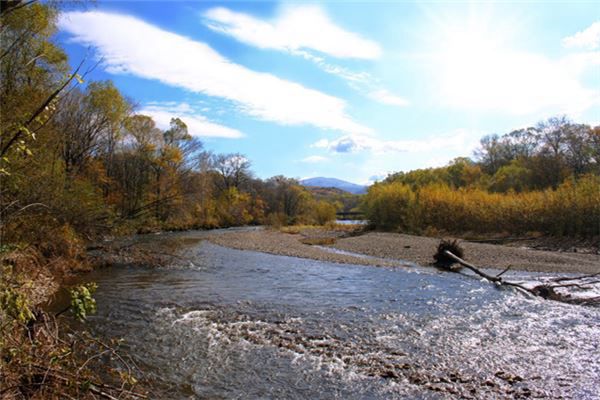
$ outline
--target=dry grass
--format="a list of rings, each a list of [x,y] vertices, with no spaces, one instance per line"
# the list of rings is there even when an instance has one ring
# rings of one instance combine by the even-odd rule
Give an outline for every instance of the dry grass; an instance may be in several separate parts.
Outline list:
[[[314,225],[291,225],[289,226],[283,226],[279,228],[279,231],[283,233],[292,234],[302,234],[300,233],[304,231],[311,230],[322,229],[322,227]]]
[[[305,238],[300,240],[301,243],[308,245],[331,245],[335,244],[336,239],[332,237],[316,237],[314,238]]]
[[[0,372],[2,376],[0,383],[0,399],[64,399],[68,398],[85,399],[110,398],[145,398],[145,395],[138,395],[132,391],[136,381],[133,377],[133,370],[129,361],[115,350],[117,343],[104,344],[88,334],[67,330],[50,314],[36,309],[35,319],[24,324],[15,320],[6,322],[6,315],[2,315],[2,340],[0,348]],[[110,357],[118,361],[124,373],[108,372],[99,361],[102,357]],[[103,371],[103,379],[99,378],[98,371]]]
[[[66,325],[40,307],[59,288],[58,279],[75,263],[64,256],[47,259],[37,248],[29,247],[24,249],[14,249],[0,254],[0,398],[4,399],[129,398],[138,398],[131,390],[135,382],[126,359],[117,353],[114,344],[105,344],[84,333],[72,331]],[[113,374],[99,364],[100,356],[118,359],[123,371],[128,372],[124,375]],[[108,384],[106,378],[116,385]],[[101,370],[103,379],[98,378]]]
[[[283,233],[292,234],[299,234],[309,236],[312,234],[320,232],[333,232],[341,234],[350,234],[364,229],[364,225],[354,224],[356,225],[348,224],[340,224],[333,222],[331,222],[324,225],[293,225],[281,227],[278,230]]]

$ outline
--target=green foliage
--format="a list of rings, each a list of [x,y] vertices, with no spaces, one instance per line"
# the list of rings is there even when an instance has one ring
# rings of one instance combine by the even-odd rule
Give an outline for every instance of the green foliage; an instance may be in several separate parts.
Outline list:
[[[76,318],[81,321],[85,321],[88,315],[96,312],[96,302],[92,295],[98,287],[95,283],[87,283],[76,287],[69,290],[71,299],[71,310]]]
[[[320,201],[325,201],[335,206],[336,211],[347,212],[353,212],[358,210],[362,195],[352,194],[336,188],[310,187],[304,188],[311,193],[315,200]]]
[[[2,112],[0,116],[0,168],[4,174],[11,173],[13,158],[33,154],[29,144],[35,139],[35,132],[39,127],[47,122],[53,110],[53,102],[46,103],[55,88],[56,76],[62,75],[66,70],[66,54],[52,42],[51,37],[56,29],[57,10],[53,4],[37,2],[26,7],[22,7],[2,17],[2,28],[0,32],[0,91],[0,108]]]
[[[448,166],[439,168],[419,169],[404,173],[400,172],[390,175],[385,179],[384,183],[398,182],[410,186],[413,191],[421,187],[429,185],[440,184],[456,188],[478,185],[483,178],[483,174],[480,166],[469,158],[459,157],[450,162]]]
[[[276,176],[269,179],[260,187],[258,193],[264,201],[266,207],[267,223],[276,226],[281,226],[299,224],[318,224],[325,223],[335,218],[336,206],[329,201],[325,200],[315,200],[315,196],[311,192],[301,185],[294,179],[287,178],[282,176]]]
[[[489,186],[490,190],[496,192],[506,192],[513,190],[517,192],[521,192],[526,190],[530,187],[530,183],[532,178],[532,171],[524,166],[523,166],[521,161],[517,160],[513,160],[507,165],[503,166],[493,175],[491,183]]]
[[[220,218],[221,224],[225,226],[235,226],[246,225],[258,218],[262,213],[260,206],[256,207],[253,207],[251,195],[245,193],[241,193],[235,187],[231,187],[223,192],[219,198],[217,204],[218,213]]]
[[[363,203],[363,207],[366,216],[372,225],[378,228],[386,230],[398,229],[407,230],[412,230],[417,219],[416,198],[415,194],[409,186],[398,182],[383,184],[376,184],[370,187]]]
[[[0,290],[0,315],[4,314],[10,318],[24,324],[28,323],[31,320],[36,319],[31,309],[31,306],[26,295],[15,288],[2,283]]]
[[[0,256],[4,254],[8,253],[14,250],[18,249],[19,246],[17,244],[13,243],[4,243],[0,244]]]
[[[130,396],[132,390],[137,381],[132,374],[135,370],[127,364],[127,358],[117,353],[118,340],[113,340],[101,342],[84,331],[71,331],[68,325],[59,323],[53,315],[34,305],[45,298],[35,295],[44,290],[44,281],[35,281],[41,276],[38,270],[33,281],[24,274],[16,274],[14,270],[23,269],[30,260],[27,251],[16,250],[9,254],[4,254],[0,261],[5,267],[0,274],[0,382],[2,398],[60,399],[65,398],[89,399],[97,398],[97,388],[101,386],[106,398],[139,398],[139,396]],[[77,317],[82,320],[95,308],[91,295],[94,289],[94,285],[84,285],[73,290],[73,309]],[[98,361],[109,353],[115,369],[107,367]],[[111,384],[117,382],[114,388]]]

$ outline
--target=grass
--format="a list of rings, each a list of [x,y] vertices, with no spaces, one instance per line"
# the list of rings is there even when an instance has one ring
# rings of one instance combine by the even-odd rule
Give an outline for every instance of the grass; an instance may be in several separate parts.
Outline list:
[[[364,229],[364,225],[339,224],[334,222],[330,222],[324,225],[293,225],[280,227],[279,230],[280,232],[290,234],[301,234],[307,231],[321,231],[325,230],[338,232],[349,233]]]
[[[301,240],[301,243],[309,245],[331,245],[335,244],[335,238],[330,237],[326,237],[322,238],[317,237],[315,238],[305,238]]]
[[[283,233],[292,234],[301,234],[303,231],[310,230],[322,229],[323,227],[322,226],[312,225],[291,225],[289,226],[283,226],[279,228],[279,231]]]

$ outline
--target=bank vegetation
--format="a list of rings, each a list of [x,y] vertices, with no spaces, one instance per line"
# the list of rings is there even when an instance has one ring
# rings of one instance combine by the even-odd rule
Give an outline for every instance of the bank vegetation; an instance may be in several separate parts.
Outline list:
[[[174,115],[169,126],[161,129],[151,117],[136,112],[135,101],[124,96],[111,81],[92,81],[89,74],[97,65],[91,60],[70,60],[55,38],[57,20],[63,7],[81,7],[82,3],[23,1],[0,1],[0,398],[105,398],[140,397],[131,388],[136,380],[122,365],[116,380],[116,390],[100,377],[110,376],[109,371],[94,372],[94,362],[114,353],[111,345],[103,346],[95,339],[78,339],[59,319],[66,315],[78,316],[87,309],[89,290],[84,287],[72,288],[71,308],[57,318],[42,308],[66,275],[90,268],[86,254],[87,243],[106,237],[163,230],[223,227],[252,224],[288,225],[296,223],[323,224],[335,218],[335,205],[316,199],[295,180],[280,175],[263,181],[253,176],[249,159],[238,153],[218,154],[209,151],[178,116]]]
[[[467,233],[482,234],[518,235],[537,234],[563,236],[596,237],[600,235],[600,128],[572,122],[564,117],[553,117],[532,127],[501,135],[484,136],[473,158],[457,158],[445,167],[425,169],[391,174],[385,180],[370,187],[361,207],[375,228],[434,235],[445,233],[463,234]]]

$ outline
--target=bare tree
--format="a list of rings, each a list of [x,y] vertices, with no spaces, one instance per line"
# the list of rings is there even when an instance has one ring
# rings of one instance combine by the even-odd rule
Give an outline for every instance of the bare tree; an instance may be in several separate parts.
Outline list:
[[[219,179],[216,186],[222,191],[232,188],[240,189],[251,177],[250,167],[251,165],[249,160],[244,156],[238,153],[232,153],[228,154],[218,154],[213,156],[211,161],[213,170],[219,174]]]

